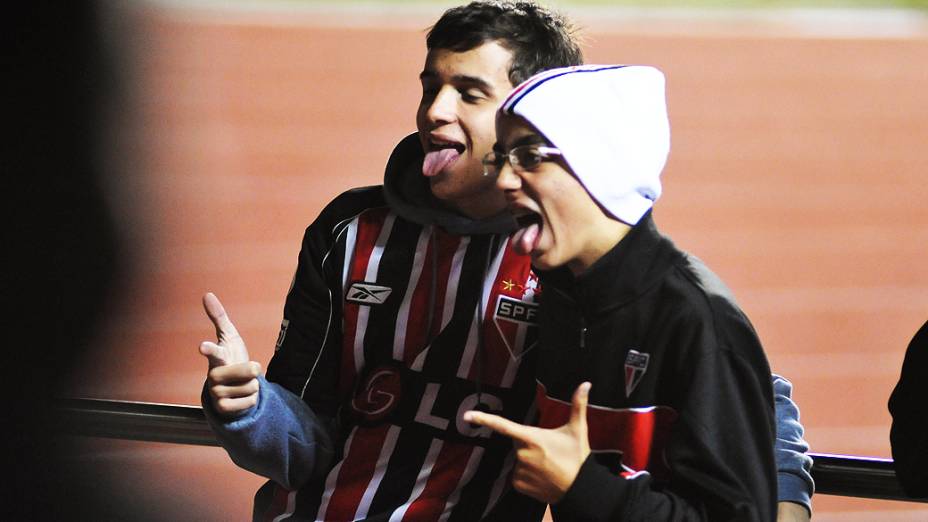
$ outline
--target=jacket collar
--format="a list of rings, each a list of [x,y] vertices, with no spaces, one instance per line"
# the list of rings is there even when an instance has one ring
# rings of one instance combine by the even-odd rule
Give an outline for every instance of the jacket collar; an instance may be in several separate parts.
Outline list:
[[[588,270],[575,277],[566,266],[550,271],[540,271],[540,276],[546,291],[553,290],[575,302],[586,317],[609,309],[621,306],[635,299],[655,284],[670,267],[672,259],[677,251],[670,240],[661,234],[657,227],[649,210],[618,244],[594,263]]]

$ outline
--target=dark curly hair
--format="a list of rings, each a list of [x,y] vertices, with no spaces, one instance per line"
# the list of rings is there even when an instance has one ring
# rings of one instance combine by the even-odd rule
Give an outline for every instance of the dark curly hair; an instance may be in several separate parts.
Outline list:
[[[512,53],[513,58],[509,71],[509,79],[514,87],[534,74],[548,69],[583,64],[583,59],[574,28],[566,18],[554,11],[529,1],[486,0],[473,2],[447,10],[428,32],[426,40],[428,50],[445,49],[457,52],[469,51],[487,42],[497,42]]]

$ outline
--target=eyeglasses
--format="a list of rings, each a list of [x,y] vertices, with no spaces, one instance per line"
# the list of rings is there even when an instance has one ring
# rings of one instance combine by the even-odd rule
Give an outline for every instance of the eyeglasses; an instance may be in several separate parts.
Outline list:
[[[501,154],[494,151],[489,153],[482,159],[482,163],[484,171],[484,176],[496,176],[501,170],[507,160],[515,170],[522,172],[527,171],[531,171],[538,167],[543,161],[547,161],[553,158],[562,156],[562,152],[556,148],[533,144],[515,147],[505,154]]]

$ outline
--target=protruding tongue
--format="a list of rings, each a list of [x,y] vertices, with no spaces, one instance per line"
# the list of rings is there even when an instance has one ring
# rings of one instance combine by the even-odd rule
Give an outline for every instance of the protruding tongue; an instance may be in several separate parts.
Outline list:
[[[516,231],[512,236],[511,242],[513,250],[517,253],[523,255],[529,255],[535,248],[539,238],[540,227],[538,223],[533,223]]]
[[[460,154],[455,148],[446,148],[435,151],[428,152],[424,157],[423,166],[423,176],[430,177],[437,175],[451,163],[458,159]]]

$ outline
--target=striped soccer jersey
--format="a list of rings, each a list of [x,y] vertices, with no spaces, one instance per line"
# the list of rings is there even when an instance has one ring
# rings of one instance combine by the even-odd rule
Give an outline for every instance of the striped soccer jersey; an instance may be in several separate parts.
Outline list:
[[[381,186],[347,192],[332,202],[306,231],[294,282],[288,295],[281,334],[266,377],[305,399],[315,413],[339,419],[338,454],[326,479],[291,493],[269,482],[256,497],[256,515],[267,520],[379,520],[448,521],[481,519],[508,497],[512,459],[510,440],[462,421],[462,412],[476,408],[497,412],[519,422],[530,422],[534,385],[533,347],[536,343],[536,298],[541,291],[527,257],[514,254],[505,235],[454,236],[435,226],[417,224],[400,217],[385,204]]]

